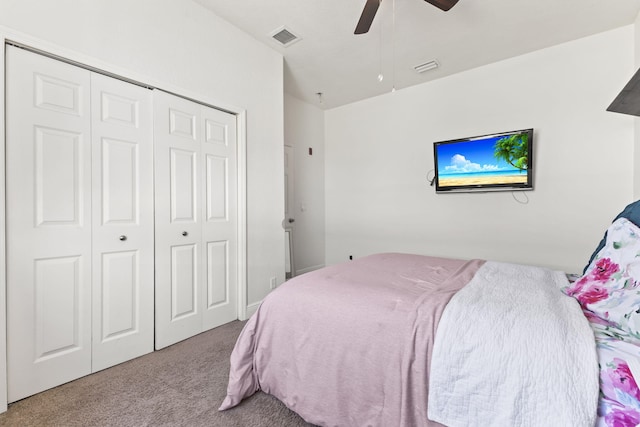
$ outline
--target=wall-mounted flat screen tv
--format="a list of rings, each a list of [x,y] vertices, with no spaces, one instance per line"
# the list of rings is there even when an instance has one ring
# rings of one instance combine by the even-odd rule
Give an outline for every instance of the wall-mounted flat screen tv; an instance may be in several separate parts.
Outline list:
[[[533,129],[520,130],[438,142],[434,143],[435,184],[437,193],[529,190],[533,190],[533,171],[532,167]]]

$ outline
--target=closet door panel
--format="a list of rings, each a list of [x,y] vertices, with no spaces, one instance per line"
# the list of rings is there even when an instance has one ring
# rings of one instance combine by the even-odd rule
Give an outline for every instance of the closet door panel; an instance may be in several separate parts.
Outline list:
[[[201,237],[202,229],[203,170],[201,164],[200,132],[199,128],[201,121],[199,105],[181,98],[159,91],[154,91],[155,196],[156,260],[156,348],[159,349],[202,332],[202,320],[203,288],[201,284],[204,254]]]
[[[81,166],[77,161],[83,157],[83,135],[79,133],[37,126],[34,128],[35,194],[36,225],[46,227],[51,225],[56,226],[65,225],[82,226],[84,200],[81,189],[85,184]]]
[[[7,47],[6,99],[7,107],[6,177],[7,181],[7,240],[8,394],[11,402],[90,373],[91,368],[91,169],[90,128],[90,72],[14,47]]]
[[[231,293],[229,277],[229,241],[222,241],[208,242],[207,247],[207,309],[211,310],[217,306],[228,303],[231,297]]]
[[[198,187],[196,183],[198,172],[197,164],[198,156],[198,152],[188,149],[183,149],[172,147],[169,150],[170,161],[169,168],[170,187],[169,191],[170,199],[170,223],[178,225],[182,224],[192,226],[197,225],[199,217],[197,213],[199,197],[198,196]]]
[[[81,349],[82,344],[80,333],[79,298],[81,294],[81,259],[76,256],[42,259],[36,259],[34,264],[35,276],[34,288],[35,318],[35,342],[36,350],[35,355],[36,363]]]
[[[101,342],[108,342],[112,340],[122,339],[140,332],[139,323],[140,310],[139,306],[139,263],[138,259],[139,251],[122,251],[110,253],[103,253],[100,268],[102,272],[100,292],[100,320],[101,328],[98,332]]]
[[[198,306],[199,298],[197,297],[198,291],[198,253],[196,244],[187,244],[185,245],[177,245],[171,246],[171,311],[170,318],[172,322],[178,322],[187,318],[198,315]]]
[[[150,90],[115,79],[94,73],[92,78],[93,216],[93,337],[92,368],[94,372],[152,351],[154,335],[153,220],[153,155],[152,96]]]
[[[204,310],[203,326],[205,330],[227,323],[237,318],[237,279],[236,275],[237,255],[237,167],[236,116],[209,107],[202,106],[204,140],[202,146],[205,172],[205,217],[203,223],[203,244],[206,248],[206,306]]]
[[[125,225],[134,227],[138,225],[139,212],[140,192],[138,181],[140,171],[139,146],[136,142],[107,138],[103,138],[97,145],[101,152],[100,166],[102,170],[102,185],[100,189],[102,198],[101,202],[102,214],[102,225],[110,226]]]

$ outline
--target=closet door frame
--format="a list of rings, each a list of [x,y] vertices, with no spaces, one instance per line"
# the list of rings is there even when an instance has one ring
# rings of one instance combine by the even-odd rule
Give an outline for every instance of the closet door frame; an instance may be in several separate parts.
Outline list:
[[[237,205],[237,237],[238,241],[237,254],[237,309],[238,319],[244,320],[248,319],[247,300],[247,242],[246,229],[247,224],[246,205],[246,137],[247,113],[245,109],[234,105],[230,105],[211,98],[160,82],[153,78],[103,61],[25,34],[0,27],[0,42],[2,46],[2,53],[0,57],[0,98],[4,102],[0,102],[0,413],[6,412],[8,407],[7,384],[7,365],[6,354],[7,350],[6,271],[6,213],[5,151],[6,143],[5,132],[6,128],[5,115],[5,51],[8,43],[60,59],[117,78],[147,87],[160,89],[223,110],[236,115],[237,137],[237,188],[238,192]]]

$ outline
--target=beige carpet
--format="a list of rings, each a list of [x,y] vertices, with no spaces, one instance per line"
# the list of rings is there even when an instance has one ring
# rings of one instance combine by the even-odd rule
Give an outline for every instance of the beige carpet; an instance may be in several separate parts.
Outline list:
[[[260,392],[247,399],[237,407],[221,413],[217,410],[226,393],[230,353],[244,323],[235,321],[169,347],[41,393],[9,405],[8,411],[0,416],[0,426],[62,426],[185,426],[234,427],[311,426],[273,397]]]

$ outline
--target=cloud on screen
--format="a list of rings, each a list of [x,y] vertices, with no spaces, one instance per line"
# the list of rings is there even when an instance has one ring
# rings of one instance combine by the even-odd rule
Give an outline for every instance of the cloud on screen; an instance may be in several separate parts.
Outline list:
[[[459,173],[472,172],[494,171],[499,170],[498,165],[482,165],[473,162],[467,159],[462,154],[456,154],[452,156],[450,165],[445,166],[445,170],[452,172],[461,172]]]

